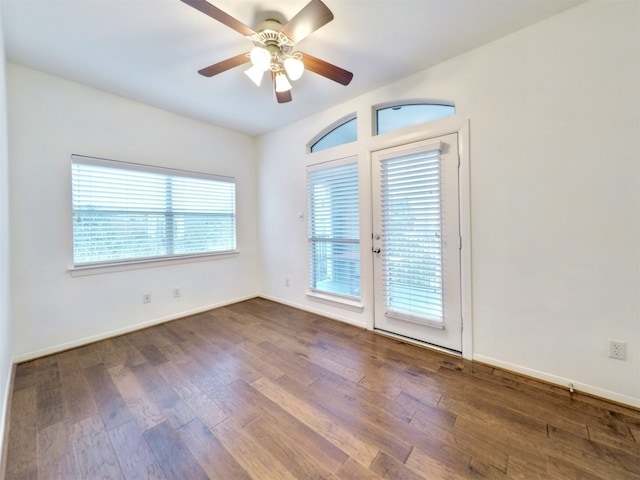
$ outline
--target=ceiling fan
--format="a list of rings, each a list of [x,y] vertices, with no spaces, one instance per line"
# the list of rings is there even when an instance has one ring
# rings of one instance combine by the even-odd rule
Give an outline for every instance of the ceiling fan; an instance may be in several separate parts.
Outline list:
[[[335,18],[333,14],[321,0],[312,0],[300,11],[284,25],[273,19],[267,19],[259,24],[254,30],[213,5],[204,0],[180,0],[185,3],[240,33],[254,44],[250,52],[237,55],[199,70],[198,73],[209,78],[230,69],[251,62],[251,67],[244,72],[258,87],[265,73],[269,72],[278,104],[292,101],[290,80],[294,81],[300,78],[305,69],[346,86],[352,81],[353,73],[305,53],[294,51],[294,45]]]

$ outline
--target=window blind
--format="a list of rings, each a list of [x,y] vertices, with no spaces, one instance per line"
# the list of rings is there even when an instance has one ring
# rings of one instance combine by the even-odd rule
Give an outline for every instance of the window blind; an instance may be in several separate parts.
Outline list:
[[[440,176],[440,150],[431,150],[384,160],[381,164],[382,244],[384,287],[389,315],[425,323],[443,323],[442,249],[441,234],[442,230]]]
[[[73,252],[75,266],[117,263],[148,259],[228,252],[236,249],[235,200],[235,180],[231,178],[72,155]]]
[[[357,162],[341,164],[308,169],[309,240],[310,290],[358,298],[360,297],[360,271],[358,173]]]

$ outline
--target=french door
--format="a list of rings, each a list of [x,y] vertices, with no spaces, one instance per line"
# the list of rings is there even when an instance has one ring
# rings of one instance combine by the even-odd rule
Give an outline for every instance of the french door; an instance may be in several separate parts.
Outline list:
[[[378,151],[372,153],[373,231],[372,248],[373,253],[375,300],[374,328],[417,340],[458,352],[462,351],[462,329],[461,306],[459,194],[458,170],[459,162],[457,133]]]

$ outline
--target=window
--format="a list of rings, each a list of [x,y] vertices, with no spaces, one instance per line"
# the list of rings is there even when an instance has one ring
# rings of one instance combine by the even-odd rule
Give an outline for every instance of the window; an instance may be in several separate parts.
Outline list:
[[[84,266],[227,252],[235,251],[236,245],[235,199],[235,180],[231,178],[73,155],[72,162],[73,251],[75,266]]]
[[[340,124],[326,133],[311,145],[310,151],[315,152],[336,146],[356,141],[357,139],[357,118],[354,117]]]
[[[415,317],[439,324],[443,323],[442,246],[442,224],[440,170],[440,149],[434,149],[388,158],[380,162],[381,215],[384,287],[388,313],[411,319]]]
[[[359,236],[358,169],[356,161],[352,159],[346,162],[332,162],[309,168],[308,175],[309,237],[310,287],[311,291],[340,295],[360,299],[360,251]]]
[[[381,134],[424,123],[455,114],[455,107],[450,105],[423,103],[417,104],[398,104],[381,108],[376,108],[376,134]]]

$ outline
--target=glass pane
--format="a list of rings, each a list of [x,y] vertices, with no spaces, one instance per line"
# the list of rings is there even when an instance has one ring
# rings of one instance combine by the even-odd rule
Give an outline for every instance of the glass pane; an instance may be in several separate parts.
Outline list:
[[[359,298],[360,294],[359,206],[358,201],[358,168],[356,162],[348,164],[326,167],[308,172],[309,237],[310,287],[313,290]]]
[[[418,321],[422,319],[439,322],[443,322],[443,300],[442,277],[441,212],[439,151],[435,150],[388,159],[382,162],[382,243],[385,292],[388,311],[410,317]]]
[[[354,118],[338,126],[323,136],[311,146],[311,153],[332,147],[352,142],[357,141],[357,118]]]
[[[174,254],[185,254],[222,251],[230,251],[235,249],[235,219],[232,213],[185,213],[173,215],[173,244]]]
[[[412,126],[449,116],[455,114],[455,107],[447,105],[427,104],[410,104],[406,105],[397,105],[380,109],[377,110],[377,134],[381,134]]]
[[[132,259],[161,256],[166,254],[166,220],[164,215],[141,212],[134,212],[94,209],[74,209],[74,228],[73,232],[74,244],[74,263],[79,264],[103,261],[115,261],[123,259]]]
[[[311,266],[312,272],[311,279],[311,289],[359,298],[360,294],[360,248],[359,243],[350,243],[319,241],[311,241]]]
[[[170,175],[169,172],[184,173],[165,169],[166,173],[150,172],[151,167],[139,166],[134,169],[130,163],[124,169],[119,162],[98,160],[102,165],[93,164],[94,160],[87,157],[75,157],[72,164],[73,242],[75,265],[107,263],[180,255],[233,251],[236,243],[235,224],[235,182],[219,180],[210,176],[205,179],[205,174],[181,175]]]

